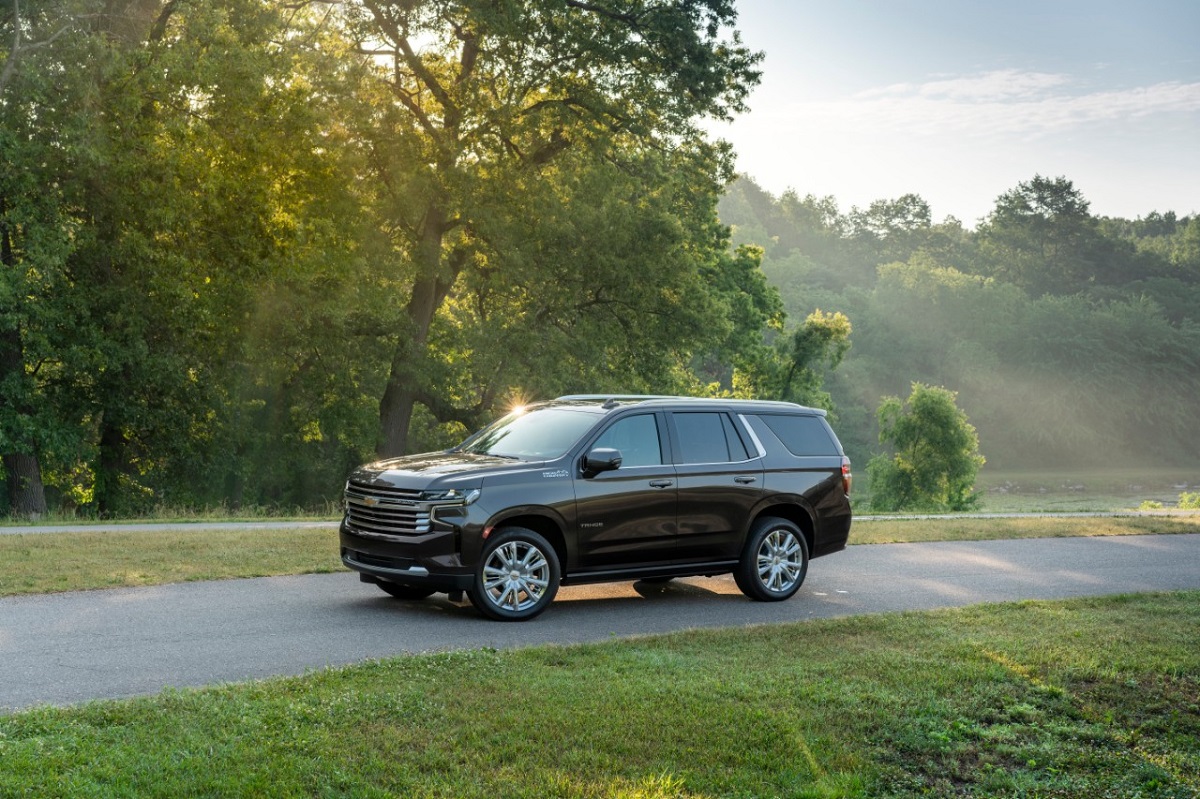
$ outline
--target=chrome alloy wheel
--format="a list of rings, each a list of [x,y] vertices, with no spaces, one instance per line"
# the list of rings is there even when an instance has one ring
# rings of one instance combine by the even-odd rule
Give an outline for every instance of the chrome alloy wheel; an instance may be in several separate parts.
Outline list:
[[[534,607],[541,601],[551,584],[551,567],[544,553],[536,545],[524,540],[513,540],[505,543],[495,549],[487,558],[483,567],[483,581],[484,595],[491,604],[500,609],[513,612],[522,612]]]
[[[772,592],[780,593],[790,590],[804,577],[805,555],[800,542],[792,531],[785,529],[774,529],[764,539],[757,553],[757,566],[759,578],[763,586]]]

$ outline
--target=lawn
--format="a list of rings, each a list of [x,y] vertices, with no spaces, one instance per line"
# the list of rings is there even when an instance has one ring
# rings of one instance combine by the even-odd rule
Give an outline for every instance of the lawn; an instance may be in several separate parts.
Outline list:
[[[183,531],[47,533],[0,535],[0,596],[78,590],[151,585],[192,580],[206,580],[341,571],[336,528],[293,528],[240,530],[206,529],[202,526]]]
[[[977,485],[982,494],[981,510],[992,512],[1048,511],[1053,512],[1136,510],[1144,502],[1157,502],[1168,508],[1176,505],[1182,492],[1200,490],[1200,467],[1161,467],[1132,470],[1128,467],[1119,468],[1067,469],[1038,472],[1032,471],[997,471],[985,466],[980,473]]]
[[[1197,797],[1200,784],[1200,592],[1013,604],[669,635],[629,641],[499,652],[487,650],[405,657],[282,679],[56,709],[38,709],[0,718],[0,796],[85,797],[269,796],[274,797],[817,797],[896,796]]]

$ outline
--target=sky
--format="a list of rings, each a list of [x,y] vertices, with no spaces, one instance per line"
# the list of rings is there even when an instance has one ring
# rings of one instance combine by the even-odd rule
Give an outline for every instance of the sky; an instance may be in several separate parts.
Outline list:
[[[842,211],[915,192],[930,204],[935,222],[951,215],[972,228],[994,208],[997,196],[1038,175],[1068,178],[1090,203],[1093,215],[1137,218],[1153,212],[1200,213],[1200,0],[770,0],[735,0],[744,44],[765,54],[762,82],[749,97],[750,112],[729,123],[713,123],[711,132],[731,142],[738,155],[737,168],[776,196],[791,188],[801,195],[835,196]]]

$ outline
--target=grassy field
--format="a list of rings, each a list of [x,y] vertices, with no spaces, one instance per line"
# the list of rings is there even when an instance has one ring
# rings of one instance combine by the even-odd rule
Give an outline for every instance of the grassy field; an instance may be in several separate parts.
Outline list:
[[[962,541],[1062,537],[1200,533],[1200,512],[1168,516],[1076,517],[1048,518],[1030,517],[999,519],[975,519],[950,516],[927,519],[898,519],[856,520],[852,527],[851,540],[853,544],[906,543],[938,541]]]
[[[1200,592],[990,606],[675,635],[594,645],[412,656],[290,678],[0,717],[0,796],[84,797],[270,796],[437,797],[825,797],[894,796],[1197,797],[1200,784]]]
[[[992,512],[1050,511],[1055,512],[1090,511],[1111,511],[1135,509],[1147,501],[1163,503],[1164,507],[1174,507],[1182,491],[1200,492],[1200,468],[1158,468],[1137,470],[1123,469],[1065,470],[1039,472],[1018,472],[992,471],[985,466],[980,473],[977,485],[982,494],[982,510]]]
[[[153,585],[173,582],[341,571],[336,529],[305,528],[261,529],[246,531],[200,529],[165,532],[103,532],[0,535],[0,596],[61,591]]]
[[[264,529],[236,531],[199,528],[182,532],[101,532],[0,535],[0,596],[161,584],[175,582],[341,571],[336,530],[313,528]],[[971,519],[949,517],[927,520],[886,519],[854,522],[851,541],[856,544],[1109,535],[1200,533],[1200,513],[1170,517]]]

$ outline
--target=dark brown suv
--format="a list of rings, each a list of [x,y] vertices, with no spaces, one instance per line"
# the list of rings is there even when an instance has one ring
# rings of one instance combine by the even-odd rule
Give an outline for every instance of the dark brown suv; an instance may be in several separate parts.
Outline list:
[[[753,600],[774,601],[792,597],[804,580],[810,559],[844,549],[850,528],[850,464],[821,410],[777,402],[660,397],[571,396],[515,410],[450,450],[382,461],[359,468],[347,481],[340,540],[343,563],[394,597],[418,600],[440,591],[467,597],[484,615],[501,620],[527,620],[546,610],[560,585],[732,573],[740,589]]]

